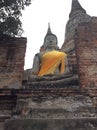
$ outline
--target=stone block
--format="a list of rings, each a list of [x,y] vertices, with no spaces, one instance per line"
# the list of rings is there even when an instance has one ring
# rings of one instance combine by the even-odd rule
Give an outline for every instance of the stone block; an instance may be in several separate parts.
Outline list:
[[[22,119],[10,120],[5,122],[5,126],[4,130],[97,130],[97,118],[78,118],[74,119]]]

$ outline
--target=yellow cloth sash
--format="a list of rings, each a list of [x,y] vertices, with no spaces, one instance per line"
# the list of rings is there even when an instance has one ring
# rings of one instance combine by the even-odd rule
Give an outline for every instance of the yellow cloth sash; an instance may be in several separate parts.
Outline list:
[[[49,74],[54,74],[54,73],[59,66],[60,64],[60,71],[59,69],[60,73],[63,73],[65,69],[65,57],[67,56],[64,52],[54,51],[49,51],[51,52],[47,52],[42,56],[41,63],[40,72],[39,70],[38,76],[41,76]]]

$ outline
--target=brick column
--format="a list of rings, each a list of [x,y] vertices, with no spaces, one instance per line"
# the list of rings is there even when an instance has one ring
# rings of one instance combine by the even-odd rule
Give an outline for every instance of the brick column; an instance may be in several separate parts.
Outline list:
[[[97,18],[92,18],[92,20],[87,24],[84,23],[80,25],[79,26],[77,29],[75,37],[76,49],[77,60],[78,72],[79,77],[80,87],[87,88],[93,88],[91,89],[97,88]]]
[[[14,87],[18,85],[19,86],[21,86],[22,79],[24,68],[24,60],[25,56],[26,48],[27,39],[25,38],[1,38],[0,41],[0,88],[6,88],[8,86],[12,86]],[[14,83],[14,86],[13,85]]]

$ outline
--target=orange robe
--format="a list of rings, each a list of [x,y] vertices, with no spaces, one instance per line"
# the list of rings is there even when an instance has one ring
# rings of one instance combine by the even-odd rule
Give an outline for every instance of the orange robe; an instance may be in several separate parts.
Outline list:
[[[38,76],[41,76],[49,74],[54,74],[54,73],[59,66],[60,64],[60,71],[59,69],[60,73],[63,73],[65,69],[65,57],[68,55],[63,52],[55,51],[56,50],[48,52],[47,52],[42,56],[41,63],[40,72],[39,70]]]

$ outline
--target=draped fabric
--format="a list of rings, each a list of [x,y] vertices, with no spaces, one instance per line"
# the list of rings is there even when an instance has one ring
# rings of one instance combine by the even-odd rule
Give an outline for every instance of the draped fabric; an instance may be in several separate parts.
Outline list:
[[[47,52],[42,56],[41,61],[41,65],[40,70],[38,74],[38,76],[41,76],[49,74],[54,74],[54,73],[59,66],[60,66],[60,70],[59,68],[60,73],[63,73],[65,69],[65,57],[67,56],[64,52],[54,51],[56,50],[48,52]]]

